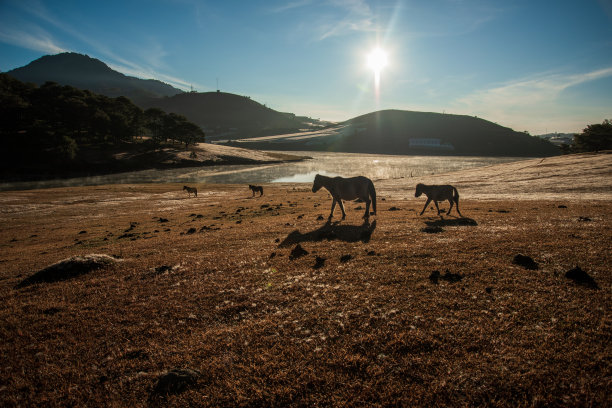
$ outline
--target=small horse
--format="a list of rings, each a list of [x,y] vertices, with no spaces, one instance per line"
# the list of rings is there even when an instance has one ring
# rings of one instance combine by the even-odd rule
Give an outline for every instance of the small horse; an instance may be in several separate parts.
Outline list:
[[[189,198],[193,192],[195,197],[197,197],[197,188],[193,187],[183,186],[183,190],[186,190],[188,193]]]
[[[336,204],[338,204],[342,212],[342,221],[346,216],[342,200],[353,200],[358,198],[366,202],[366,207],[363,218],[368,219],[370,214],[369,209],[372,202],[373,215],[376,215],[376,192],[372,181],[366,177],[360,176],[348,178],[338,177],[329,177],[317,174],[315,177],[312,189],[312,193],[316,193],[322,186],[326,188],[332,196],[333,200],[330,214],[328,220],[331,220]]]
[[[260,197],[263,196],[263,187],[261,186],[249,185],[249,188],[252,192],[254,197],[255,195],[255,193],[258,192],[260,193]]]
[[[427,185],[420,183],[416,185],[415,197],[420,197],[423,193],[427,196],[427,200],[423,209],[419,215],[422,215],[430,202],[433,201],[439,214],[440,214],[440,210],[438,206],[438,201],[449,200],[450,206],[447,215],[450,213],[454,203],[456,204],[456,210],[459,216],[463,217],[459,210],[459,194],[456,188],[451,185]]]

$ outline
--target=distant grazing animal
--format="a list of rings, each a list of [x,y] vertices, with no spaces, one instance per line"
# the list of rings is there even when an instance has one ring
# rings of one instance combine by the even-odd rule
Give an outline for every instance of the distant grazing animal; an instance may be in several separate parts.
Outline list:
[[[457,189],[451,185],[427,185],[420,183],[416,185],[415,197],[420,197],[423,193],[427,196],[427,200],[423,209],[420,214],[421,216],[431,201],[433,201],[438,211],[438,215],[440,214],[440,210],[437,203],[440,201],[448,200],[451,206],[446,214],[450,214],[453,204],[456,204],[456,211],[462,218],[462,216],[459,210],[459,195]]]
[[[193,187],[184,186],[183,189],[184,191],[185,189],[188,193],[189,198],[193,192],[195,197],[197,197],[197,188]]]
[[[263,187],[261,186],[249,185],[249,189],[251,189],[254,197],[255,195],[255,193],[258,192],[260,193],[260,197],[263,196]]]
[[[370,203],[372,203],[373,211],[373,215],[376,215],[376,192],[372,181],[366,177],[360,176],[348,178],[338,177],[329,177],[317,174],[315,177],[312,189],[313,193],[317,192],[321,187],[325,187],[332,196],[333,200],[330,214],[328,220],[332,217],[337,202],[342,212],[342,219],[344,220],[346,216],[342,200],[353,200],[358,198],[366,202],[366,206],[365,213],[363,218],[369,218]]]

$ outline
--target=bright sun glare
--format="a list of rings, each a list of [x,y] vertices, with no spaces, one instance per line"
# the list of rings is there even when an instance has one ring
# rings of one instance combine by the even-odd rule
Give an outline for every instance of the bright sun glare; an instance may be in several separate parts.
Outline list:
[[[372,69],[375,74],[379,74],[382,69],[387,65],[388,61],[387,53],[383,50],[379,48],[376,48],[368,54],[367,61],[368,67]]]

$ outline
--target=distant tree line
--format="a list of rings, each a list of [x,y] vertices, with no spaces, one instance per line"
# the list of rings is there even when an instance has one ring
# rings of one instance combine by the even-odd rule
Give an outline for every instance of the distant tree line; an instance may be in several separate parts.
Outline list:
[[[560,147],[565,154],[572,153],[587,152],[607,150],[612,150],[612,122],[610,119],[606,119],[600,124],[592,124],[587,126],[582,133],[574,135],[571,145],[564,144]]]
[[[186,148],[195,143],[204,141],[204,132],[196,125],[188,121],[184,116],[171,113],[167,114],[162,110],[154,108],[143,111],[125,97],[112,98],[68,86],[61,86],[52,82],[48,82],[41,86],[19,81],[6,74],[0,74],[0,139],[3,161],[29,160],[62,161],[75,159],[82,148],[109,148],[118,147],[126,143],[146,143],[154,147],[169,143],[182,143]]]

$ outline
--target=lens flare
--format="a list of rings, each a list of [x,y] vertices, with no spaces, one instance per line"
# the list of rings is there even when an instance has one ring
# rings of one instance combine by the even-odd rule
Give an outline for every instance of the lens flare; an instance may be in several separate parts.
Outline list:
[[[368,54],[367,59],[367,63],[369,68],[373,70],[375,74],[380,72],[388,63],[388,57],[386,52],[380,48],[376,48]]]
[[[382,48],[376,48],[370,52],[367,57],[367,63],[368,67],[372,69],[374,74],[374,88],[375,93],[376,103],[379,104],[380,100],[380,82],[381,72],[383,68],[387,66],[388,62],[388,58],[387,54]]]

